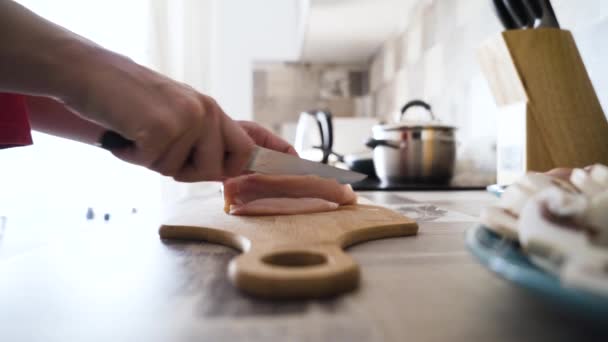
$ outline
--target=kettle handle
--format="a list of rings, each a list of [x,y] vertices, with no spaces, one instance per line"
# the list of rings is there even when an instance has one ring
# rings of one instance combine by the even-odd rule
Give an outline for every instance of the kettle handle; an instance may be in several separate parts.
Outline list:
[[[329,157],[332,153],[333,143],[333,132],[332,115],[330,111],[326,110],[318,110],[313,114],[316,120],[321,134],[321,144],[320,148],[323,152],[323,156],[322,163],[327,164]]]
[[[320,139],[321,143],[320,146],[313,146],[311,147],[322,151],[323,155],[321,163],[327,164],[331,154],[337,155],[339,159],[341,157],[332,151],[333,145],[333,134],[332,115],[330,110],[316,109],[314,110],[302,111],[298,123],[298,127],[296,133],[296,149],[303,149],[304,134],[305,136],[304,129],[300,130],[300,127],[303,117],[309,117],[313,119],[319,130]]]
[[[411,108],[414,107],[422,107],[426,109],[429,114],[431,118],[431,120],[436,121],[436,118],[432,112],[430,104],[422,100],[413,100],[408,102],[403,106],[401,110],[400,121],[402,121],[404,116],[406,115],[406,111]]]

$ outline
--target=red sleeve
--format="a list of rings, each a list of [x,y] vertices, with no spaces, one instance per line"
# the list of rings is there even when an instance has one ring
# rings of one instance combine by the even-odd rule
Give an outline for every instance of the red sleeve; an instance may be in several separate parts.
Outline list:
[[[0,149],[5,148],[18,146],[31,145],[32,141],[25,100],[23,95],[0,93]]]

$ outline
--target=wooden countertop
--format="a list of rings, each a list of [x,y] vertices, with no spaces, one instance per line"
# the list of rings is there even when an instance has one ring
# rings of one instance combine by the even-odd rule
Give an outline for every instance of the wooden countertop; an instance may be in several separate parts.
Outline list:
[[[355,292],[326,300],[273,302],[254,299],[240,294],[229,283],[226,274],[226,264],[237,252],[225,247],[203,243],[164,242],[157,237],[157,224],[138,214],[127,221],[115,224],[87,226],[70,237],[59,238],[35,249],[0,260],[0,341],[241,341],[518,341],[562,341],[602,339],[600,331],[567,315],[528,293],[496,277],[483,268],[469,255],[464,245],[464,231],[475,224],[481,208],[496,199],[482,191],[432,192],[364,192],[360,194],[376,202],[393,207],[419,221],[420,233],[416,238],[398,238],[368,242],[348,249],[362,267],[361,287]]]

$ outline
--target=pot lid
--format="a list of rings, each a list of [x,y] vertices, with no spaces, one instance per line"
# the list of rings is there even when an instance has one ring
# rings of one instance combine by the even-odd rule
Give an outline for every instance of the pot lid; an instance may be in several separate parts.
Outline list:
[[[373,128],[378,129],[385,131],[389,131],[407,129],[422,129],[429,128],[447,130],[454,130],[455,128],[454,126],[443,124],[437,121],[402,121],[397,123],[378,125]]]
[[[447,130],[452,130],[456,127],[441,123],[434,115],[429,104],[421,100],[414,100],[405,104],[402,108],[399,122],[389,124],[379,125],[373,128],[385,131],[389,131],[405,129],[418,129],[429,128]],[[408,109],[409,109],[415,107],[420,107],[425,108],[429,118],[428,120],[419,120],[421,119],[414,120],[406,118]]]

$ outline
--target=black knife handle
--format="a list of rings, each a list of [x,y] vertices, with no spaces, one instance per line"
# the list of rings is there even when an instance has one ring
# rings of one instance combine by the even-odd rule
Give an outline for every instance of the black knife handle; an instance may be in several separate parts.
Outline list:
[[[494,8],[497,16],[501,22],[505,30],[510,30],[515,29],[518,27],[517,26],[512,19],[510,14],[502,1],[503,0],[493,0]]]
[[[528,12],[528,16],[533,16],[539,20],[542,16],[542,7],[538,1],[539,0],[523,0],[523,3]]]
[[[543,13],[541,21],[542,21],[542,26],[547,27],[560,28],[560,26],[552,6],[550,0],[539,0],[541,8]]]
[[[114,150],[127,148],[135,146],[135,142],[124,137],[118,133],[110,130],[104,132],[99,141],[99,145],[103,148],[109,150]]]
[[[99,146],[105,149],[110,151],[123,149],[128,148],[135,147],[135,142],[124,137],[118,133],[110,130],[104,132],[99,141]],[[192,165],[194,160],[194,149],[191,149],[185,163]]]
[[[529,28],[537,28],[540,24],[542,16],[542,10],[536,0],[522,0],[523,5],[527,14],[529,23]]]
[[[515,0],[503,0],[504,6],[518,29],[523,29],[527,28],[528,24],[527,15],[520,6],[522,4]]]

